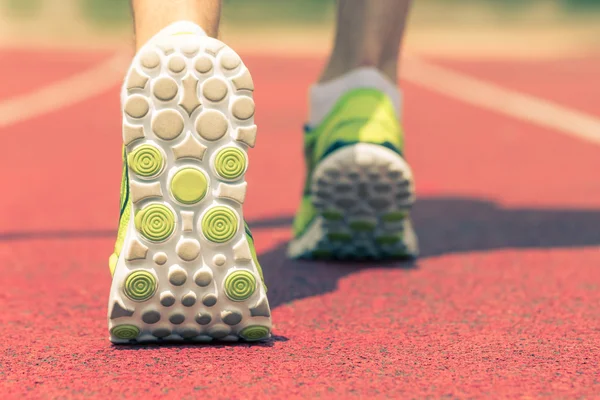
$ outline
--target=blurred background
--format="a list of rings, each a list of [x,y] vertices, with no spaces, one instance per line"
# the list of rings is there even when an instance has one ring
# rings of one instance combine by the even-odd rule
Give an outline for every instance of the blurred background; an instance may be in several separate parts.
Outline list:
[[[465,57],[533,57],[575,55],[597,52],[600,47],[600,0],[420,0],[415,2],[405,46],[410,51],[435,55]],[[112,48],[132,45],[129,0],[0,0],[0,44],[4,47],[44,46],[55,47]],[[298,52],[321,52],[329,47],[334,10],[334,0],[225,0],[222,37],[235,46],[249,48],[263,48],[267,45]]]

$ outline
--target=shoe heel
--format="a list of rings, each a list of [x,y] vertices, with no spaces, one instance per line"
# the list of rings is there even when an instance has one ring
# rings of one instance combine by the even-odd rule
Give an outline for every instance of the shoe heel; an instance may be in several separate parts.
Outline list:
[[[322,238],[309,255],[313,257],[354,258],[371,258],[376,259],[413,257],[418,253],[416,240],[409,217],[410,209],[415,200],[412,172],[405,160],[398,154],[383,146],[365,143],[359,143],[341,148],[321,161],[312,175],[311,190],[313,204],[321,219]]]
[[[218,40],[198,34],[158,36],[143,48],[133,61],[123,89],[123,136],[127,154],[129,194],[131,203],[131,216],[122,251],[116,265],[109,302],[109,327],[112,342],[122,343],[163,341],[260,340],[269,338],[271,325],[269,308],[258,265],[251,252],[242,210],[247,186],[245,175],[248,164],[247,150],[255,144],[253,84],[250,74],[238,55]]]

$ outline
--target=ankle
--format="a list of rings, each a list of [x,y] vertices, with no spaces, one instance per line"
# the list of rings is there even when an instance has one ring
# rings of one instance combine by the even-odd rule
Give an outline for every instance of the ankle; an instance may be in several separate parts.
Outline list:
[[[400,118],[401,103],[401,93],[396,83],[380,70],[374,67],[359,67],[342,74],[333,79],[323,82],[319,82],[311,87],[309,91],[309,110],[308,127],[316,127],[321,123],[333,108],[343,94],[352,90],[362,88],[369,88],[378,90],[387,95],[393,104],[399,118]]]
[[[385,49],[377,47],[372,47],[359,50],[346,51],[335,49],[334,50],[327,64],[318,81],[320,83],[324,83],[337,78],[357,69],[364,68],[371,68],[377,70],[393,83],[397,83],[398,54],[398,50]]]

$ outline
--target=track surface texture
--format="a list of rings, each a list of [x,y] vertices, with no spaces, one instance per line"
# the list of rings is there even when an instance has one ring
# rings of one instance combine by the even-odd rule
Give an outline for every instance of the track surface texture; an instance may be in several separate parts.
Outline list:
[[[4,194],[0,199],[0,274],[2,282],[0,324],[0,392],[3,399],[43,398],[306,399],[381,398],[593,398],[600,393],[600,174],[600,147],[569,136],[463,103],[403,81],[408,160],[414,171],[418,198],[413,216],[423,256],[414,263],[359,264],[289,261],[285,256],[291,221],[303,187],[301,127],[306,113],[306,89],[320,69],[323,60],[242,54],[255,82],[259,144],[251,153],[245,214],[252,228],[269,292],[274,326],[272,340],[262,344],[113,346],[109,341],[106,329],[107,298],[111,280],[107,264],[117,227],[121,165],[119,82],[112,90],[63,109],[0,129]],[[599,59],[553,62],[476,62],[437,60],[429,61],[600,117]],[[2,75],[15,77],[0,92],[0,103],[8,100],[14,89],[24,93],[90,66],[111,54],[89,55],[17,52],[3,58]],[[286,96],[273,95],[286,86]],[[32,87],[19,88],[17,80]]]

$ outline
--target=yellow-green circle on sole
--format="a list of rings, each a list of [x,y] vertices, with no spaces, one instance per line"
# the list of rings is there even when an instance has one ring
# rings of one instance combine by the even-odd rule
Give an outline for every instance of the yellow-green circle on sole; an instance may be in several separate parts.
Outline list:
[[[329,220],[337,221],[343,219],[343,217],[342,213],[335,210],[326,210],[321,213],[324,219]]]
[[[234,147],[228,147],[219,151],[216,156],[214,164],[216,172],[223,178],[231,180],[239,178],[244,172],[246,168],[246,157],[243,151]]]
[[[159,149],[154,146],[148,144],[144,144],[134,149],[132,153],[129,154],[128,159],[128,165],[136,174],[145,177],[152,177],[157,175],[162,171],[164,164],[164,159]]]
[[[173,213],[169,208],[162,204],[151,204],[139,211],[135,217],[135,225],[139,232],[148,240],[158,242],[166,240],[173,233],[175,226],[175,218]]]
[[[208,187],[207,179],[204,173],[197,169],[193,168],[185,168],[178,171],[173,177],[171,181],[171,191],[174,197],[180,202],[186,204],[193,204],[198,202],[203,199],[206,194]]]
[[[111,334],[120,339],[134,339],[139,335],[140,331],[138,327],[133,325],[127,324],[117,325],[111,329]]]
[[[234,211],[227,207],[221,206],[217,206],[207,211],[202,219],[202,229],[206,238],[211,241],[217,243],[224,243],[232,239],[238,231],[238,217]]]
[[[256,280],[254,276],[250,271],[244,270],[236,270],[229,274],[225,280],[224,286],[226,294],[232,301],[243,301],[249,298],[254,292],[256,288]]]
[[[381,245],[386,245],[386,244],[390,245],[399,242],[402,238],[402,234],[400,233],[398,234],[394,234],[382,235],[375,238],[375,242]]]
[[[381,219],[385,222],[395,222],[400,221],[404,219],[408,216],[408,212],[403,210],[397,210],[399,211],[394,211],[386,214],[381,217]]]
[[[125,282],[124,289],[125,293],[131,300],[141,302],[147,300],[153,296],[157,288],[157,282],[153,274],[145,270],[137,270],[130,273]]]
[[[347,242],[352,240],[352,236],[350,233],[342,232],[328,232],[327,237],[332,241],[340,241]]]
[[[240,332],[240,336],[244,339],[248,341],[254,341],[268,338],[269,333],[269,329],[267,327],[259,325],[253,325],[245,328]]]
[[[359,231],[365,231],[367,232],[374,231],[376,227],[376,223],[371,221],[367,221],[357,220],[356,221],[352,221],[348,224],[352,230]]]

